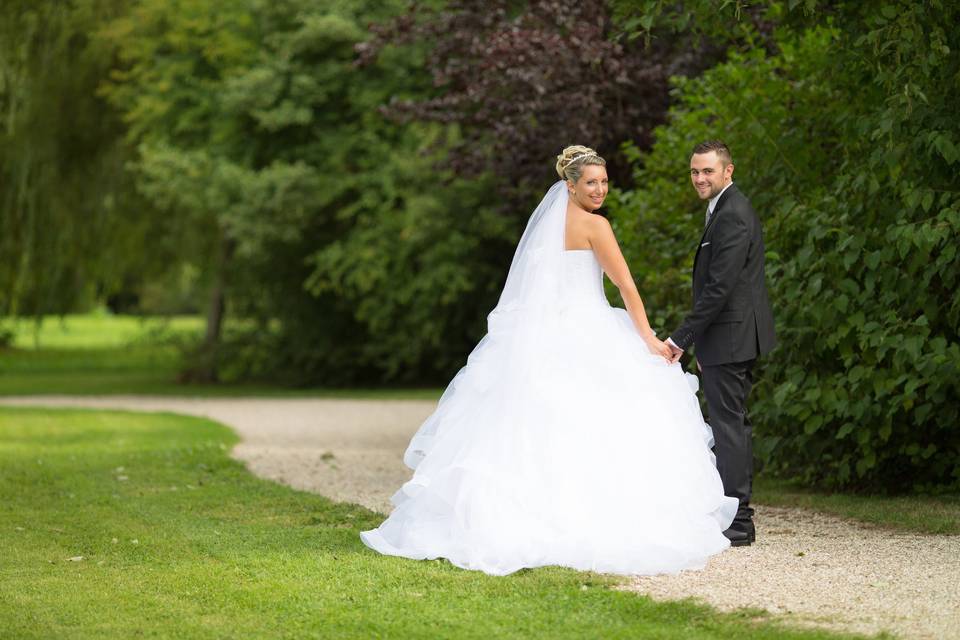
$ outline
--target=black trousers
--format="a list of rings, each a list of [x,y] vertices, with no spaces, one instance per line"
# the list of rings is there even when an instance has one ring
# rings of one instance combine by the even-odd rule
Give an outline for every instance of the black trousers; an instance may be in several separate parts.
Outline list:
[[[707,401],[708,421],[713,431],[715,443],[714,450],[717,460],[717,468],[723,484],[725,496],[735,497],[740,501],[736,521],[749,520],[754,515],[750,504],[753,474],[752,429],[746,409],[746,402],[752,387],[752,370],[755,360],[744,362],[702,367],[701,375],[703,392]]]

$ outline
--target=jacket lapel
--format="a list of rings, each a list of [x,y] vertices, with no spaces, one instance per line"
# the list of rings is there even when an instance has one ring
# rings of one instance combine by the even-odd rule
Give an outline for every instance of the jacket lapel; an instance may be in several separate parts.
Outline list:
[[[723,206],[727,200],[729,195],[737,188],[735,184],[731,184],[721,195],[717,202],[713,212],[710,217],[710,221],[705,227],[696,251],[694,262],[694,271],[696,266],[703,243],[705,242],[708,234],[714,225],[722,210]]]

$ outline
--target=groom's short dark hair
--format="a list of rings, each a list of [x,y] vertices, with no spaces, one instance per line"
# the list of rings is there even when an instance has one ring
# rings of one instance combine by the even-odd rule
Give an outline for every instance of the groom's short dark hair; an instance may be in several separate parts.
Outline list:
[[[693,150],[693,154],[703,154],[715,151],[717,155],[725,165],[732,163],[732,156],[728,147],[725,143],[719,140],[712,140],[698,143]]]

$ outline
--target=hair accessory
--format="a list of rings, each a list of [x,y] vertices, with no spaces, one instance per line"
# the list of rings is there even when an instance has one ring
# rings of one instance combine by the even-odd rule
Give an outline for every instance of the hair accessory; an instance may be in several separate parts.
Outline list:
[[[598,155],[594,152],[589,152],[576,156],[569,161],[565,166],[570,166],[575,162],[581,159]]]

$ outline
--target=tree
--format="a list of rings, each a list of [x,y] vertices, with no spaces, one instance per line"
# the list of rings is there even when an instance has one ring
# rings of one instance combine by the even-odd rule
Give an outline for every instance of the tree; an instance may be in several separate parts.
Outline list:
[[[101,25],[126,11],[126,3],[118,0],[87,0],[75,2],[4,2],[0,12],[0,182],[4,185],[0,206],[0,315],[11,317],[65,312],[88,305],[121,287],[124,272],[147,269],[151,254],[129,238],[138,238],[153,223],[134,194],[122,168],[130,153],[123,143],[121,122],[95,92],[112,62],[112,50],[101,47],[92,35]]]
[[[354,47],[366,37],[363,21],[397,12],[396,6],[355,2],[331,12],[272,6],[258,17],[267,34],[260,62],[235,79],[227,94],[248,123],[245,138],[259,164],[300,162],[311,171],[315,186],[300,204],[301,218],[290,223],[273,218],[244,234],[250,268],[246,270],[248,286],[263,294],[243,307],[265,325],[267,317],[280,319],[277,334],[262,341],[264,357],[246,357],[262,364],[272,377],[293,375],[302,382],[337,385],[388,380],[420,381],[447,375],[461,363],[481,328],[504,263],[504,236],[516,226],[492,212],[494,203],[483,201],[490,188],[482,176],[463,181],[433,167],[445,151],[434,144],[445,128],[434,125],[399,125],[384,118],[376,108],[393,95],[418,95],[427,88],[427,77],[418,71],[423,55],[416,48],[389,50],[378,62],[359,69],[354,66]]]
[[[152,204],[195,231],[205,255],[226,257],[214,269],[215,277],[208,322],[210,343],[200,355],[197,372],[208,378],[261,377],[298,383],[346,384],[392,377],[411,380],[448,373],[465,353],[491,303],[490,253],[502,258],[506,224],[480,199],[488,189],[484,178],[458,182],[424,163],[437,160],[444,150],[428,143],[441,137],[444,126],[402,125],[385,120],[376,108],[392,95],[416,95],[428,85],[416,48],[385,52],[381,60],[360,70],[354,66],[354,47],[366,37],[363,20],[387,19],[399,9],[389,4],[357,1],[326,8],[308,0],[168,3],[148,0],[128,19],[117,21],[103,35],[121,49],[123,65],[104,92],[125,112],[131,140],[138,142],[137,184]],[[214,349],[225,301],[246,325]]]
[[[506,210],[526,212],[534,201],[556,177],[551,161],[567,144],[588,144],[607,156],[614,181],[627,179],[626,163],[619,155],[619,144],[626,139],[646,148],[654,125],[661,123],[669,103],[668,77],[695,73],[721,51],[706,41],[696,45],[686,36],[647,44],[618,37],[606,1],[538,0],[527,2],[456,0],[437,8],[413,4],[407,14],[374,29],[375,38],[358,46],[362,61],[372,60],[384,46],[418,42],[430,48],[425,63],[436,87],[432,94],[408,98],[396,95],[384,109],[394,118],[455,124],[461,136],[454,142],[447,161],[459,176],[469,177],[486,170],[497,177]]]
[[[101,31],[101,40],[117,48],[122,65],[101,90],[124,114],[127,140],[139,149],[134,169],[141,192],[170,216],[181,220],[179,238],[192,247],[210,276],[207,328],[196,367],[187,373],[187,378],[209,381],[217,379],[217,353],[225,309],[227,280],[235,243],[227,231],[224,215],[239,187],[228,182],[237,175],[229,170],[230,159],[243,154],[242,143],[235,119],[224,117],[222,91],[230,74],[251,63],[256,55],[257,32],[246,0],[219,3],[146,0]],[[171,165],[181,172],[171,177]],[[225,180],[207,182],[211,176]],[[229,166],[219,167],[219,158]]]

